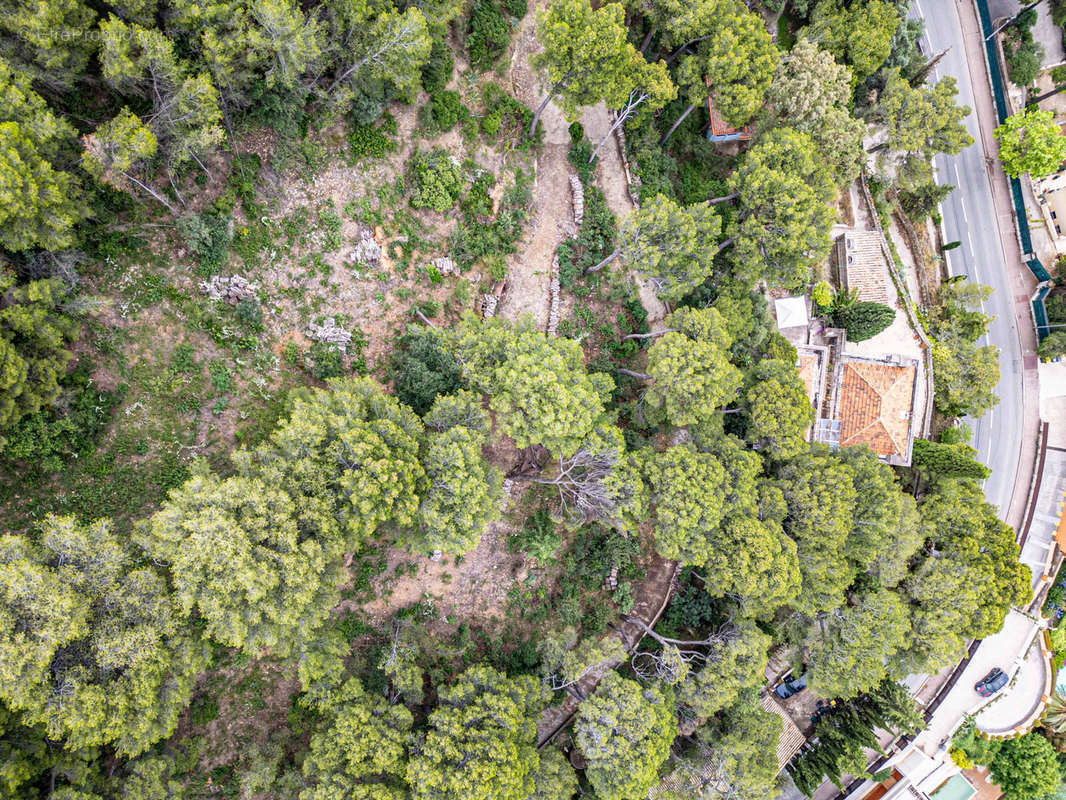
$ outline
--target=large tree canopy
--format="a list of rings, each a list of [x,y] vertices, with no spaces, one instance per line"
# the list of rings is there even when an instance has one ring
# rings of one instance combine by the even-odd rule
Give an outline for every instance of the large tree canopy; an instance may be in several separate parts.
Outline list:
[[[83,526],[70,517],[47,517],[38,538],[11,535],[0,537],[0,699],[23,712],[26,722],[45,725],[50,739],[63,739],[71,749],[109,744],[132,756],[172,733],[192,693],[198,672],[206,665],[207,649],[198,639],[179,603],[169,592],[164,577],[125,546],[106,520]]]
[[[535,715],[541,710],[543,703],[539,682],[531,676],[509,678],[488,667],[474,667],[462,674],[455,683],[440,690],[440,704],[429,716],[429,731],[410,759],[406,776],[415,800],[526,800],[534,790],[534,776],[538,769]]]
[[[1066,137],[1055,120],[1054,112],[1035,109],[1027,109],[1009,117],[995,130],[994,135],[1000,142],[999,157],[1007,174],[1016,177],[1028,172],[1034,179],[1050,174],[1058,170],[1066,158]]]
[[[72,354],[65,348],[77,335],[79,326],[59,308],[66,288],[58,278],[32,281],[19,285],[13,270],[0,265],[0,446],[4,442],[3,432],[24,417],[52,404],[60,394],[59,380],[64,375]]]
[[[721,314],[715,308],[695,309],[680,307],[665,320],[670,330],[655,341],[648,353],[648,373],[653,381],[646,392],[646,401],[651,407],[660,408],[670,424],[680,426],[696,424],[713,416],[719,407],[729,402],[736,396],[743,379],[742,374],[729,360],[732,339]]]
[[[581,704],[574,726],[576,741],[588,763],[586,774],[598,797],[604,800],[640,800],[657,780],[659,768],[669,755],[669,749],[677,734],[677,725],[673,702],[658,689],[644,689],[636,682],[622,677],[612,670],[602,679],[596,692]]]
[[[985,501],[979,487],[968,481],[947,481],[940,485],[937,494],[926,499],[920,506],[923,537],[927,543],[919,562],[902,584],[903,592],[911,605],[913,633],[910,648],[899,656],[909,671],[939,669],[958,656],[968,639],[985,637],[1000,629],[1010,606],[1024,606],[1032,597],[1030,568],[1018,562],[1019,552],[1013,530],[998,519],[995,508]],[[952,597],[950,605],[943,602],[945,597]]]
[[[800,39],[780,62],[767,96],[766,124],[773,126],[790,126],[810,136],[825,161],[830,165],[836,184],[848,184],[857,177],[863,156],[864,123],[851,115],[852,73],[847,67],[837,63],[832,55],[806,39]]]
[[[290,415],[277,428],[268,441],[254,451],[238,451],[233,457],[241,474],[261,479],[265,485],[283,490],[293,499],[301,536],[313,531],[324,540],[339,536],[344,552],[356,549],[386,520],[402,526],[413,523],[426,482],[425,472],[419,461],[419,443],[424,425],[412,411],[381,391],[379,384],[365,378],[331,380],[327,389],[301,393],[294,401]]]
[[[206,634],[219,642],[257,654],[267,649],[286,654],[297,640],[320,626],[339,599],[339,587],[343,580],[340,539],[321,530],[300,526],[309,522],[309,517],[300,518],[292,498],[282,490],[255,478],[236,476],[222,480],[203,470],[171,493],[165,506],[141,527],[140,542],[153,559],[170,565],[176,591],[187,613],[195,608],[206,623]]]
[[[788,509],[785,531],[796,541],[803,589],[796,601],[797,608],[807,614],[833,609],[840,605],[844,591],[854,578],[855,570],[847,565],[847,543],[854,523],[857,495],[851,469],[821,446],[780,466],[777,473]]]
[[[555,456],[571,456],[591,432],[603,413],[603,404],[612,386],[611,378],[599,373],[587,373],[583,363],[581,346],[573,340],[550,338],[536,329],[528,318],[514,325],[498,318],[481,321],[469,316],[452,332],[453,347],[464,377],[472,387],[490,396],[490,404],[503,431],[514,439],[520,449],[541,443]]]
[[[824,160],[820,158],[809,135],[787,128],[777,128],[763,135],[747,154],[740,167],[730,179],[731,190],[738,194],[739,216],[729,232],[735,239],[733,254],[737,273],[753,284],[760,278],[772,284],[791,288],[807,284],[811,264],[827,256],[831,243],[829,234],[835,217],[830,205],[835,193],[833,182]]]
[[[779,58],[779,53],[762,17],[738,0],[717,0],[709,6],[709,29],[705,32],[698,27],[683,31],[685,15],[676,18],[666,29],[675,31],[673,38],[689,37],[702,40],[696,45],[694,54],[680,56],[678,69],[678,82],[685,90],[690,103],[702,103],[709,92],[717,110],[729,124],[739,127],[750,121],[762,106]],[[700,7],[699,2],[683,6]]]

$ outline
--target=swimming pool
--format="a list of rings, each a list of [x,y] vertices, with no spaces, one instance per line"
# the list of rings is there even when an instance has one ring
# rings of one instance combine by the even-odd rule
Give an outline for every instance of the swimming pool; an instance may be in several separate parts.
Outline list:
[[[931,796],[934,800],[968,800],[976,794],[976,789],[960,774],[956,774],[942,784]]]

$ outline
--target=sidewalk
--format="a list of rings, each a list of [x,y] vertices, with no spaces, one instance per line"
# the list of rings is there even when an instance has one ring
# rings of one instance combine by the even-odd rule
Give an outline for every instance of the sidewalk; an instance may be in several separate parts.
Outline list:
[[[1023,395],[1022,446],[1012,499],[1003,519],[1017,531],[1020,527],[1036,461],[1039,423],[1039,391],[1036,349],[1037,344],[1032,319],[1030,300],[1036,285],[1033,275],[1022,262],[1019,242],[1013,217],[1011,196],[1008,180],[997,158],[989,157],[986,161],[1005,262],[1008,269],[1015,313],[1013,322],[1017,329],[1022,351]],[[998,153],[998,145],[992,134],[998,123],[993,103],[982,34],[972,0],[956,0],[974,96],[975,107],[973,112],[977,118],[984,152],[990,154]]]

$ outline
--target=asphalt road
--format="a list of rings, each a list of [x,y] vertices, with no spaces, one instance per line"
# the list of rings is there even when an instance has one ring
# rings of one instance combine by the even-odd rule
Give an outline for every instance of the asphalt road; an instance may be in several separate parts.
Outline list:
[[[1014,488],[1021,447],[1023,374],[1020,342],[1015,322],[1008,269],[996,222],[992,196],[976,115],[971,113],[964,122],[975,143],[956,156],[939,156],[934,159],[938,183],[957,186],[943,204],[945,230],[949,241],[958,240],[961,246],[946,253],[952,275],[967,275],[971,281],[990,286],[995,290],[981,309],[995,317],[986,336],[978,344],[996,344],[1000,349],[1001,378],[996,390],[1000,403],[979,419],[968,421],[974,431],[974,444],[983,462],[993,470],[985,485],[986,498],[999,508],[1000,518],[1006,517]],[[924,17],[926,29],[921,44],[927,56],[950,48],[933,73],[937,79],[949,74],[958,81],[958,102],[974,107],[973,94],[957,9],[951,0],[914,0],[912,14]]]

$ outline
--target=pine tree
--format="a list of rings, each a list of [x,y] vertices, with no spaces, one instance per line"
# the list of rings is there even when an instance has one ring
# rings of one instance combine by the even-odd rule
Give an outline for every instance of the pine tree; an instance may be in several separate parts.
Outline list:
[[[60,394],[59,380],[64,374],[72,355],[66,347],[78,334],[78,325],[61,311],[60,304],[63,293],[63,283],[58,279],[37,280],[18,285],[13,270],[0,267],[0,444],[4,442],[2,432],[24,417],[52,404]]]
[[[429,730],[411,757],[406,771],[413,800],[524,800],[532,794],[539,761],[536,746],[536,716],[544,705],[537,679],[530,676],[510,678],[489,667],[468,668],[452,685],[440,689],[438,706],[429,716]]]
[[[656,688],[644,689],[637,683],[611,671],[601,681],[595,693],[580,705],[574,727],[575,739],[588,764],[586,775],[597,796],[603,800],[637,800],[646,796],[649,789],[657,782],[659,769],[669,756],[670,747],[678,732],[673,700]]]
[[[109,744],[124,754],[135,755],[173,732],[193,690],[198,672],[205,667],[207,654],[162,576],[151,567],[138,565],[137,555],[126,547],[105,519],[83,526],[70,517],[46,517],[39,538],[9,535],[0,538],[0,698],[23,713],[26,723],[44,725],[50,739],[63,740],[70,750]]]

